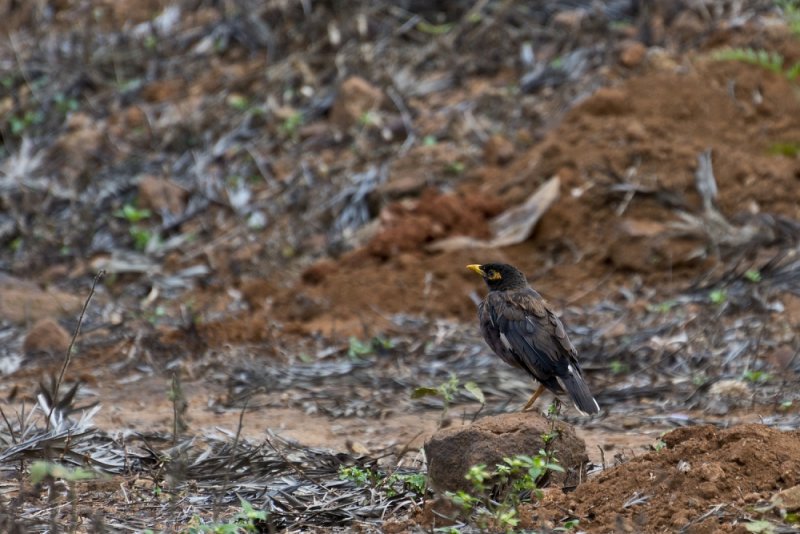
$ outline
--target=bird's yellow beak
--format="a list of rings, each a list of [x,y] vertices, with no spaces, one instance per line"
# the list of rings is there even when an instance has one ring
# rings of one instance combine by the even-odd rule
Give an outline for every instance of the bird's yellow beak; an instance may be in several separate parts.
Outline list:
[[[484,277],[486,273],[482,270],[481,265],[477,264],[470,264],[472,265],[467,265],[467,269],[472,271],[480,276]]]

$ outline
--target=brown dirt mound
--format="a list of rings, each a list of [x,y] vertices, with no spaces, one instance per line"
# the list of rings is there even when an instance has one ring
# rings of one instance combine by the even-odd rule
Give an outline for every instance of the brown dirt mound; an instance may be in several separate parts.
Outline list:
[[[651,64],[643,73],[598,91],[566,114],[562,123],[528,151],[519,153],[506,167],[484,166],[464,174],[452,195],[429,193],[384,207],[380,230],[367,246],[342,257],[337,268],[298,287],[325,304],[320,312],[347,318],[374,310],[384,313],[409,312],[470,319],[475,313],[467,295],[481,286],[462,273],[464,262],[508,261],[525,270],[534,285],[553,302],[592,302],[608,296],[603,293],[629,282],[634,273],[647,285],[665,288],[683,286],[713,266],[713,255],[695,256],[710,245],[700,236],[682,237],[668,234],[669,225],[679,220],[674,203],[695,214],[700,208],[694,177],[698,154],[711,147],[721,212],[731,220],[742,214],[769,213],[794,218],[800,217],[794,191],[800,171],[799,159],[777,155],[774,147],[800,139],[800,128],[789,119],[800,114],[800,104],[793,85],[784,78],[741,63],[714,62],[701,58],[681,64]],[[448,235],[484,235],[487,221],[501,206],[514,207],[556,172],[562,179],[561,195],[526,242],[498,250],[465,250],[431,255],[421,251],[426,242]],[[390,185],[408,174],[389,174]]]
[[[580,528],[593,532],[746,532],[740,524],[742,518],[750,516],[754,503],[768,499],[779,490],[796,485],[800,479],[800,431],[783,432],[760,425],[751,424],[721,430],[709,425],[682,428],[671,432],[663,437],[666,447],[608,470],[569,494],[549,493],[540,506],[526,509],[525,526],[545,524],[557,525],[569,518],[579,518]]]

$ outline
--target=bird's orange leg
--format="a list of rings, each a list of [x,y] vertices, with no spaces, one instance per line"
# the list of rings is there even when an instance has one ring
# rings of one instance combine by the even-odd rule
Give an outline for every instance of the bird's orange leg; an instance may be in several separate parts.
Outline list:
[[[521,411],[527,411],[544,391],[546,386],[540,384],[538,389],[536,391],[531,397]]]

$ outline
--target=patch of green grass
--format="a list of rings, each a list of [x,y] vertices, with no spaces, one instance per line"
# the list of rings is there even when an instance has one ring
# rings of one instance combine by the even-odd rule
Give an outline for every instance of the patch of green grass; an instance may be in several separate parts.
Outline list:
[[[97,473],[79,467],[73,468],[69,468],[57,463],[39,460],[32,463],[30,467],[30,480],[34,485],[40,483],[48,478],[59,479],[69,482],[74,482],[93,479],[98,477]]]
[[[366,486],[366,485],[377,482],[380,478],[376,472],[370,469],[366,469],[355,466],[340,466],[339,471],[339,476],[340,480],[348,480],[360,487]]]
[[[194,517],[185,532],[188,534],[229,534],[254,533],[264,531],[259,523],[266,521],[268,514],[266,511],[256,510],[248,501],[241,499],[241,504],[242,510],[225,522],[218,522],[205,524],[202,519],[197,516]]]
[[[339,480],[349,480],[359,487],[369,486],[379,490],[385,491],[388,497],[394,497],[399,495],[403,492],[410,492],[420,497],[424,496],[427,490],[427,479],[425,473],[394,473],[387,475],[382,472],[368,468],[364,468],[357,466],[339,466]]]
[[[458,377],[452,372],[450,378],[446,381],[436,387],[418,387],[412,392],[411,399],[417,399],[429,396],[437,396],[442,398],[446,406],[453,401],[456,393],[458,392],[460,384]],[[463,385],[463,389],[467,392],[482,404],[485,404],[485,398],[483,393],[479,386],[473,382],[468,382]]]
[[[376,336],[367,341],[363,341],[352,335],[349,339],[348,356],[352,359],[356,360],[380,351],[387,350],[393,348],[394,344],[392,340],[380,336]]]
[[[711,54],[711,58],[716,61],[734,61],[752,64],[773,72],[780,73],[783,71],[784,58],[780,53],[763,49],[743,48],[724,48],[715,51]]]
[[[791,32],[796,35],[800,35],[800,1],[796,0],[777,0],[776,4],[783,12],[784,17]]]
[[[22,136],[28,128],[34,125],[39,124],[44,121],[44,114],[40,111],[30,111],[30,110],[21,115],[10,117],[9,122],[11,133],[16,136]]]
[[[785,60],[782,54],[774,51],[769,51],[764,49],[744,48],[723,48],[713,52],[710,56],[714,61],[736,61],[758,66],[764,69],[778,74],[782,74],[792,82],[800,75],[800,62],[796,63],[789,67],[784,67]]]
[[[800,143],[796,142],[775,142],[768,149],[768,154],[776,156],[782,156],[792,158],[796,158],[800,153]]]
[[[766,372],[759,370],[748,370],[743,373],[742,378],[745,380],[755,384],[761,384],[767,382],[772,378],[770,374]]]
[[[550,451],[540,450],[536,456],[519,455],[504,458],[503,462],[490,469],[484,464],[473,465],[464,477],[472,484],[472,491],[446,492],[447,497],[466,513],[472,515],[481,530],[489,528],[493,530],[512,531],[520,524],[518,510],[521,503],[534,497],[538,499],[543,495],[539,485],[544,476],[551,471],[562,472],[564,471]]]

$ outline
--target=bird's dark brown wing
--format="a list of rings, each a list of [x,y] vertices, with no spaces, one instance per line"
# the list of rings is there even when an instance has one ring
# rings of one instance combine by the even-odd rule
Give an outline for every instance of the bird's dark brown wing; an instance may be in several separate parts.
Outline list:
[[[542,298],[530,288],[521,290],[502,292],[491,292],[487,297],[480,311],[481,327],[487,342],[494,351],[509,364],[527,370],[538,380],[553,389],[561,389],[553,378],[568,374],[571,365],[574,372],[580,373],[576,358],[576,350],[570,341],[562,323],[548,307]]]
[[[548,307],[543,299],[531,288],[509,291],[491,291],[479,309],[481,328],[488,345],[506,362],[527,371],[544,386],[557,394],[566,390],[578,409],[587,414],[599,413],[599,408],[584,379],[577,361],[577,352],[569,339],[562,322]]]

